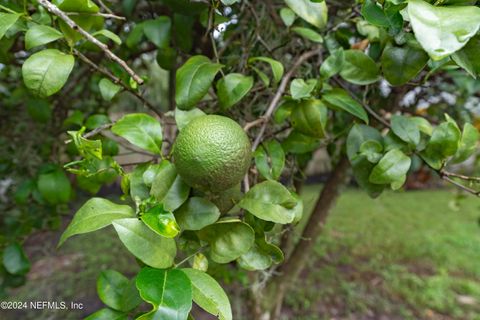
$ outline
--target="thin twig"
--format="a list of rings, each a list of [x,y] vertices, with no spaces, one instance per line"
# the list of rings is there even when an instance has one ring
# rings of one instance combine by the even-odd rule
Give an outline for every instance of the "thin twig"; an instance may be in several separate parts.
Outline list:
[[[443,170],[439,172],[441,173],[440,174],[447,177],[452,177],[467,181],[478,182],[480,182],[480,177],[473,177],[455,173],[450,172]]]
[[[245,132],[247,132],[252,128],[265,122],[265,118],[261,117],[253,121],[246,123],[244,127],[243,128]]]
[[[471,188],[467,187],[460,183],[459,183],[445,175],[442,175],[440,172],[440,175],[441,179],[450,183],[463,190],[476,196],[479,196],[480,198],[480,191],[475,190]]]
[[[90,137],[92,137],[101,132],[104,130],[111,128],[114,124],[115,123],[109,123],[102,125],[87,133],[81,136],[86,139]],[[67,139],[69,140],[65,140],[64,143],[67,144],[73,141],[72,139]]]
[[[102,17],[108,19],[126,20],[126,18],[124,17],[113,14],[107,13],[83,13],[73,12],[69,12],[65,14],[68,16],[75,16],[80,15],[97,16]]]
[[[108,7],[104,4],[102,0],[96,0],[100,6],[101,7],[107,12],[110,14],[113,14],[113,11]]]
[[[136,97],[141,101],[152,111],[162,119],[162,114],[148,101],[138,92],[134,90],[123,82],[122,80],[114,75],[107,69],[97,65],[87,57],[80,52],[76,49],[73,49],[73,53],[85,63],[91,67],[95,70],[111,79],[113,83],[120,85],[123,89],[127,91]]]
[[[108,46],[98,40],[90,34],[75,23],[67,14],[62,11],[56,6],[47,0],[39,0],[39,3],[44,7],[50,12],[58,17],[64,21],[68,26],[77,31],[89,41],[97,46],[112,60],[121,66],[133,79],[136,82],[140,85],[144,83],[143,79],[138,75],[128,66],[126,62],[113,53],[108,47]]]
[[[264,134],[270,120],[282,97],[291,78],[295,72],[305,61],[314,56],[320,53],[322,49],[315,49],[310,51],[306,52],[299,57],[289,71],[285,75],[282,80],[276,93],[272,99],[266,111],[262,117],[264,121],[256,137],[252,146],[252,150],[256,149],[262,140]]]
[[[378,114],[369,106],[356,96],[356,94],[351,90],[346,85],[336,78],[332,78],[333,80],[345,90],[350,93],[350,96],[355,100],[362,105],[367,112],[381,123],[388,128],[392,127],[391,126],[385,119]]]

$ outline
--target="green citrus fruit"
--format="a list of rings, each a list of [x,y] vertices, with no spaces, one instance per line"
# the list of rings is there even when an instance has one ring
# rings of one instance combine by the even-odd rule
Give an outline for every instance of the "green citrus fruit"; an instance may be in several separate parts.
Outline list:
[[[208,115],[195,118],[182,129],[176,140],[173,153],[175,165],[178,173],[186,183],[195,188],[204,191],[219,192],[230,188],[241,182],[249,167],[251,160],[251,145],[249,139],[242,128],[230,118],[216,115]]]

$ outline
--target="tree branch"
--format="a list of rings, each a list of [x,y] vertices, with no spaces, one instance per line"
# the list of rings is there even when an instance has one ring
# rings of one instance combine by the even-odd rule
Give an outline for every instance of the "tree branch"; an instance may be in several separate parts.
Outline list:
[[[107,13],[83,13],[73,12],[69,12],[65,14],[68,16],[87,15],[92,16],[96,16],[103,17],[109,19],[126,20],[126,18],[124,17],[113,14]]]
[[[148,101],[139,93],[127,85],[119,78],[114,75],[107,69],[97,65],[91,60],[76,49],[73,49],[73,53],[81,60],[88,65],[98,72],[106,76],[111,79],[113,83],[120,85],[123,89],[127,91],[133,95],[141,101],[153,112],[161,118],[162,118],[162,113],[160,112]]]
[[[306,52],[299,57],[289,71],[285,75],[282,80],[276,93],[270,102],[266,111],[262,117],[264,120],[256,137],[252,146],[252,150],[256,149],[262,140],[264,134],[270,120],[282,97],[291,78],[295,72],[305,61],[314,56],[321,53],[322,49],[315,49],[310,51]]]
[[[136,82],[140,85],[144,83],[143,79],[138,75],[128,66],[126,62],[109,50],[108,46],[104,44],[98,40],[86,31],[76,24],[73,20],[69,18],[67,14],[62,11],[56,6],[47,0],[39,0],[39,3],[44,7],[50,12],[55,15],[61,19],[69,26],[74,30],[78,31],[79,33],[89,41],[97,46],[112,60],[121,66]]]

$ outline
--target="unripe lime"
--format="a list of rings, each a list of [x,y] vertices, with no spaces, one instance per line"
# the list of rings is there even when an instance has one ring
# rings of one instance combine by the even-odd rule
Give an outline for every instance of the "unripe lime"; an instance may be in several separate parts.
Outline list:
[[[248,137],[240,126],[230,118],[216,115],[206,115],[194,119],[182,129],[176,140],[173,153],[175,165],[178,173],[186,183],[195,188],[204,191],[219,192],[230,188],[241,182],[249,167],[251,160],[251,145]]]

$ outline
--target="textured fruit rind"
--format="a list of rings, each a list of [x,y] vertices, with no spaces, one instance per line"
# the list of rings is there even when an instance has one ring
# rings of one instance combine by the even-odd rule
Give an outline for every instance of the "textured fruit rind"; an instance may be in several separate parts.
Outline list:
[[[173,154],[176,167],[179,174],[186,183],[195,188],[203,191],[220,192],[235,186],[242,180],[250,165],[251,159],[251,145],[248,137],[240,126],[230,118],[216,115],[207,115],[193,119],[187,126],[182,129],[176,140]]]

